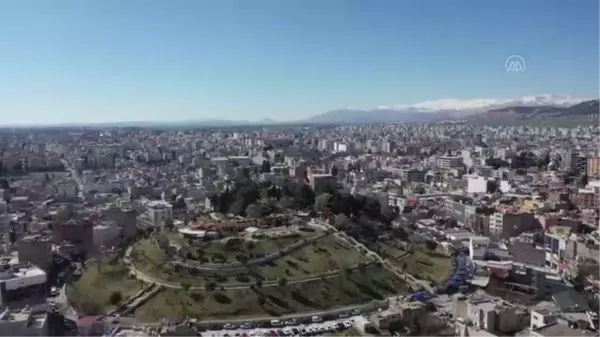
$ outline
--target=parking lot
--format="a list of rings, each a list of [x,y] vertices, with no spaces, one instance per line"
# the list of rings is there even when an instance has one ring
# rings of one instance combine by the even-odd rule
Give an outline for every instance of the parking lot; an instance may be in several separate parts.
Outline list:
[[[354,328],[360,331],[362,331],[367,320],[361,316],[357,316],[343,317],[343,315],[337,319],[324,322],[317,316],[313,317],[312,322],[308,323],[302,324],[294,320],[280,321],[275,319],[268,323],[257,326],[246,323],[240,325],[228,324],[224,325],[221,330],[210,330],[202,331],[202,336],[209,337],[266,337],[289,336],[314,336],[347,330]]]

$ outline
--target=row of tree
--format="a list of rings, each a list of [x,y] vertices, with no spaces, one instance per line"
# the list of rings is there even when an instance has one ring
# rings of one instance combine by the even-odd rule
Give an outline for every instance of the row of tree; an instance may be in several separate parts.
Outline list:
[[[257,183],[249,179],[242,179],[235,182],[234,187],[211,197],[211,202],[215,211],[222,213],[232,213],[238,215],[245,216],[251,211],[250,217],[257,217],[264,216],[282,209],[307,209],[313,207],[315,200],[315,194],[307,184],[300,182],[286,181],[284,185],[280,187],[274,185],[269,182]]]

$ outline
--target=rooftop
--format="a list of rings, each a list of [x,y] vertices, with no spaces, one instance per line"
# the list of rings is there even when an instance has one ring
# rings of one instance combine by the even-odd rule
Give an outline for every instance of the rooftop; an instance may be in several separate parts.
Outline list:
[[[593,336],[594,332],[569,327],[567,324],[558,323],[555,323],[533,330],[537,333],[544,336]]]

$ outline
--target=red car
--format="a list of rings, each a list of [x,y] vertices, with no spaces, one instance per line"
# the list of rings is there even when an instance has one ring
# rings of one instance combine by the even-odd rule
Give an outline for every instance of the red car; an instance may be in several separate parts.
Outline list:
[[[270,336],[273,337],[277,337],[278,335],[276,331],[274,330],[270,330],[269,333]]]

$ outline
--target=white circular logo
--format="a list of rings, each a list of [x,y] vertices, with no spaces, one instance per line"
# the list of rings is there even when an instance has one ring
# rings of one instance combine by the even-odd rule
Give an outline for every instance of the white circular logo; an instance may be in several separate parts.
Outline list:
[[[526,63],[524,58],[519,55],[510,55],[505,61],[505,66],[506,72],[518,73],[522,73],[525,72],[526,68]]]

